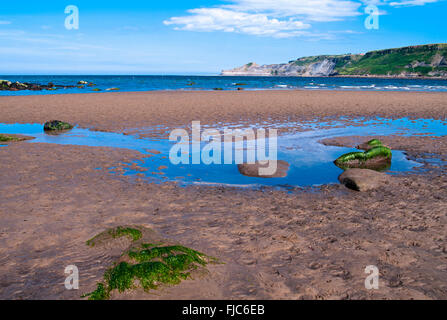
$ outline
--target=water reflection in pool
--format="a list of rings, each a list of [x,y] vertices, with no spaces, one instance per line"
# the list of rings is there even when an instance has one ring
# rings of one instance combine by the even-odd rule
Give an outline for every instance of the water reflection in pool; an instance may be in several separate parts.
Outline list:
[[[0,133],[11,134],[22,134],[35,137],[35,139],[24,143],[52,143],[56,144],[122,148],[132,149],[152,156],[134,162],[148,171],[140,172],[129,167],[125,171],[125,175],[143,174],[147,179],[157,182],[164,181],[178,181],[183,184],[224,184],[246,186],[266,185],[273,186],[308,186],[335,183],[342,170],[334,165],[333,161],[342,154],[356,150],[355,149],[322,145],[319,141],[326,138],[356,135],[362,136],[399,134],[408,136],[415,135],[441,136],[447,134],[447,127],[444,121],[423,119],[416,121],[405,119],[377,119],[365,121],[363,119],[351,120],[347,126],[345,122],[332,121],[327,123],[314,122],[281,124],[280,128],[301,126],[309,131],[283,134],[278,137],[278,159],[288,161],[291,165],[288,176],[284,178],[257,178],[242,176],[239,172],[236,165],[207,165],[203,164],[189,165],[172,165],[169,160],[169,151],[174,143],[164,139],[156,140],[140,139],[136,136],[113,133],[92,131],[85,129],[76,128],[66,133],[59,135],[48,135],[44,133],[41,124],[0,124]],[[408,160],[402,151],[393,150],[393,160],[389,173],[409,171],[422,164]],[[157,150],[161,153],[151,153],[151,150]]]

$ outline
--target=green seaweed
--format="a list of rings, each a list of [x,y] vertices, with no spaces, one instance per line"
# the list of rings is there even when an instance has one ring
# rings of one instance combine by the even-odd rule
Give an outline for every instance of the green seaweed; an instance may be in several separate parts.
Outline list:
[[[379,157],[383,157],[387,159],[391,159],[392,157],[392,153],[390,149],[386,147],[382,146],[378,146],[364,152],[351,152],[343,155],[338,158],[335,162],[339,164],[340,163],[344,163],[357,160],[361,162],[365,162],[374,158]]]
[[[161,285],[175,285],[190,277],[190,272],[200,267],[204,267],[209,263],[217,262],[217,259],[209,257],[204,254],[189,248],[180,245],[159,247],[148,244],[142,244],[140,248],[131,250],[127,252],[127,256],[136,263],[122,262],[107,270],[104,276],[104,283],[98,283],[96,290],[83,296],[84,297],[89,297],[89,300],[105,300],[110,298],[110,294],[114,289],[121,293],[136,287],[136,280],[146,292],[150,290],[155,290]]]
[[[128,227],[117,227],[117,228],[109,230],[109,234],[114,238],[119,238],[124,236],[128,236],[132,238],[133,241],[137,241],[137,240],[141,239],[142,235],[141,231],[137,229]]]
[[[114,228],[110,229],[105,232],[101,233],[90,239],[85,243],[89,246],[95,246],[97,240],[103,236],[105,234],[106,234],[110,235],[113,239],[120,238],[125,236],[129,237],[133,242],[137,241],[142,238],[142,232],[136,228],[126,227],[119,226],[119,227]]]
[[[368,140],[367,145],[376,147],[377,146],[383,146],[382,142],[380,140],[376,139],[373,139],[369,141]]]
[[[23,140],[17,137],[13,136],[12,136],[1,134],[0,135],[0,142],[7,142],[16,141],[20,141]]]
[[[104,284],[98,282],[96,290],[90,293],[85,294],[80,297],[82,298],[86,298],[87,296],[89,300],[108,300],[110,297],[110,292],[105,288]]]
[[[130,251],[128,253],[129,257],[134,260],[138,262],[145,262],[150,261],[156,258],[161,258],[163,259],[171,257],[175,257],[174,252],[180,252],[186,255],[192,259],[191,262],[195,262],[203,265],[205,264],[203,258],[207,256],[197,251],[181,246],[177,245],[175,246],[157,247],[149,248],[145,245],[142,250]]]
[[[391,159],[392,157],[392,153],[391,149],[388,148],[383,146],[377,146],[379,147],[375,147],[365,152],[365,156],[366,160],[367,160],[378,157],[384,157],[388,159]]]

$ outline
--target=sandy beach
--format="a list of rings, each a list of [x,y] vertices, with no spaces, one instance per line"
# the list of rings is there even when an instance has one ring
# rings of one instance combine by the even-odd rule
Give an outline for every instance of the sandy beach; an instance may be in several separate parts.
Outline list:
[[[152,184],[134,176],[119,174],[126,163],[144,156],[136,151],[121,149],[19,142],[0,148],[0,299],[81,299],[82,294],[94,290],[97,283],[120,253],[114,248],[89,248],[84,244],[87,240],[106,229],[122,225],[141,225],[152,229],[162,236],[220,259],[224,264],[210,265],[208,274],[148,294],[139,289],[112,295],[112,299],[447,299],[447,190],[446,165],[436,166],[424,161],[431,155],[447,161],[447,137],[388,136],[380,138],[391,148],[404,151],[410,159],[417,159],[425,165],[416,172],[393,175],[390,185],[370,192],[355,192],[337,184],[288,191],[268,188],[254,190],[219,186],[179,186],[174,183]],[[286,123],[308,120],[333,120],[376,117],[445,120],[447,116],[447,93],[318,91],[288,91],[96,93],[89,94],[0,97],[0,123],[40,123],[57,119],[95,130],[132,134],[139,133],[141,137],[166,136],[171,129],[187,127],[194,119],[211,126],[223,123],[247,125],[261,123],[273,127]],[[80,268],[80,291],[67,291],[64,286],[64,268],[72,263]],[[366,290],[364,268],[374,264],[380,268],[380,290]],[[321,141],[328,145],[353,146],[371,137],[345,137]],[[299,126],[286,128],[291,131],[300,130]]]
[[[446,101],[447,93],[437,92],[432,93],[337,91],[320,91],[292,90],[284,91],[206,92],[208,91],[186,92],[175,91],[171,92],[104,93],[36,96],[0,97],[1,123],[43,123],[49,119],[67,120],[82,127],[105,131],[156,134],[164,134],[168,129],[187,126],[193,121],[199,120],[204,124],[212,125],[218,122],[248,124],[266,121],[274,124],[312,119],[329,119],[339,117],[362,117],[379,116],[388,118],[399,117],[444,119],[446,115]],[[160,125],[162,129],[151,128]]]

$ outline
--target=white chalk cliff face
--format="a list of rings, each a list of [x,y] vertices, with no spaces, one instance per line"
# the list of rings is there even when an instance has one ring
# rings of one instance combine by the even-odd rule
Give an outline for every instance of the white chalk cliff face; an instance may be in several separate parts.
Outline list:
[[[226,76],[328,76],[333,75],[336,64],[335,62],[329,59],[323,59],[325,60],[305,65],[298,65],[293,62],[285,64],[262,65],[262,66],[255,63],[250,63],[240,67],[230,70],[226,70],[222,71],[221,75]]]
[[[428,77],[447,78],[447,43],[441,43],[371,51],[363,54],[322,55],[303,57],[282,64],[260,65],[254,63],[250,63],[235,69],[222,71],[221,75],[226,76],[316,76],[348,76],[381,77],[398,77],[407,78]]]

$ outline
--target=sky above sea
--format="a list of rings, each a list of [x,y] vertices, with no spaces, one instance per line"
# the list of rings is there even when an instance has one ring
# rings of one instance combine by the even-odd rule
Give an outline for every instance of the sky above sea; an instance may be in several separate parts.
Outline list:
[[[0,7],[0,75],[35,74],[176,74],[217,75],[223,69],[229,69],[250,62],[266,64],[287,62],[303,56],[327,54],[361,53],[373,50],[421,44],[447,42],[447,0],[441,0],[290,0],[160,1],[59,1],[25,2],[3,1]],[[77,7],[78,28],[67,28],[66,19],[72,16],[73,11],[66,12],[67,6]],[[379,15],[374,17],[375,28],[365,26],[365,20],[371,22],[371,8],[377,8]]]

